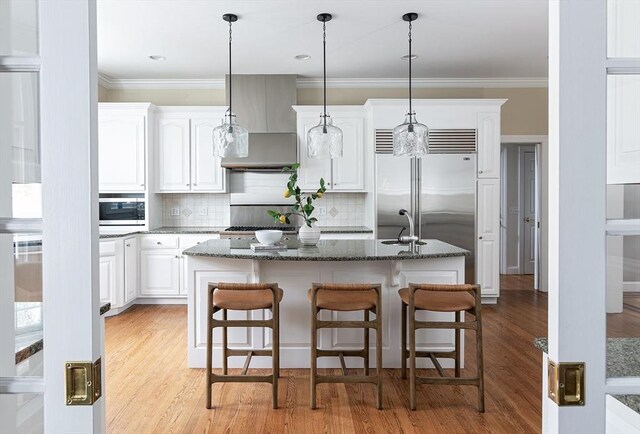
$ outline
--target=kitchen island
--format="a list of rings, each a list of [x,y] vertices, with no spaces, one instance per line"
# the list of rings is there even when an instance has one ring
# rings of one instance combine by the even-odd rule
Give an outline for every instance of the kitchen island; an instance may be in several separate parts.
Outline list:
[[[389,368],[400,367],[400,299],[396,290],[411,283],[438,283],[449,284],[464,283],[465,258],[468,251],[437,240],[423,240],[426,244],[413,246],[384,244],[381,240],[334,240],[320,241],[316,247],[301,246],[297,241],[288,241],[286,251],[256,252],[251,250],[249,240],[212,239],[182,252],[187,257],[188,313],[188,365],[192,368],[205,368],[206,354],[207,290],[209,282],[277,282],[285,292],[280,307],[280,359],[282,368],[308,368],[310,358],[310,332],[311,310],[306,293],[312,282],[377,283],[382,284],[383,346],[383,365]],[[333,330],[320,330],[318,342],[321,349],[360,349],[364,338],[362,331],[349,329]],[[243,349],[263,349],[271,346],[271,331],[267,329],[230,328],[229,333],[229,347]],[[452,351],[455,333],[449,330],[420,330],[417,339],[418,349],[425,351]],[[229,319],[261,319],[270,317],[266,310],[229,312]],[[214,329],[214,367],[221,367],[221,329]],[[331,314],[335,320],[362,319],[362,312],[323,312],[326,320]],[[443,321],[453,320],[453,313],[419,312],[420,317]],[[251,367],[271,367],[271,361],[266,356],[252,359]],[[324,358],[319,360],[319,367],[339,367],[338,358]],[[242,367],[244,357],[230,357],[229,367]],[[361,359],[354,363],[347,358],[348,367],[361,367]],[[447,360],[442,365],[448,367]]]

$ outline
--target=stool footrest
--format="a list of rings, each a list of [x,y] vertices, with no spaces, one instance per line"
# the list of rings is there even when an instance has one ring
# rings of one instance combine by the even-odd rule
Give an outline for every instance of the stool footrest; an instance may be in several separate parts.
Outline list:
[[[369,383],[378,384],[377,376],[362,376],[352,375],[354,376],[316,375],[316,383]]]
[[[271,383],[273,380],[273,375],[266,375],[262,376],[252,375],[217,375],[212,373],[212,384],[218,382],[264,382]]]
[[[341,354],[344,357],[365,357],[365,350],[341,350],[343,351],[337,350],[326,350],[316,349],[316,357],[340,357]]]
[[[318,320],[315,326],[319,329],[324,328],[377,328],[377,324],[376,321],[330,321]]]
[[[447,377],[443,378],[439,377],[416,377],[416,384],[425,384],[448,385],[470,385],[479,386],[479,379],[474,377],[475,378],[457,378]]]
[[[477,330],[477,324],[475,321],[471,322],[455,323],[457,322],[429,322],[419,321],[415,320],[415,329],[429,328],[440,329],[470,329]]]
[[[437,359],[434,355],[433,353],[429,353],[429,357],[434,365],[436,369],[441,377],[447,377],[442,367]]]
[[[211,319],[211,328],[222,327],[264,327],[273,328],[273,320],[221,320]]]
[[[251,352],[253,356],[271,356],[273,351],[269,350],[249,350],[231,349],[227,349],[227,357],[234,356],[247,356]]]

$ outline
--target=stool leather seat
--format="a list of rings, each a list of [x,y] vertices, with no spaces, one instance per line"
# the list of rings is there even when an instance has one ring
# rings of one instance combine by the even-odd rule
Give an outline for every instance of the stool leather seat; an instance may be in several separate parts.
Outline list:
[[[415,303],[416,309],[444,312],[448,312],[463,311],[471,309],[475,306],[475,300],[473,296],[467,292],[417,291],[415,295]],[[408,305],[409,303],[409,288],[401,288],[398,292],[403,302]]]
[[[350,291],[338,290],[320,289],[317,295],[317,308],[338,311],[350,311],[367,310],[375,308],[377,304],[377,294],[374,290],[360,291]],[[310,302],[312,297],[312,291],[310,288],[307,295]]]
[[[213,293],[213,305],[221,309],[238,310],[245,310],[264,309],[271,308],[273,303],[273,295],[272,291],[268,289],[246,290],[224,290],[216,289]],[[278,297],[278,303],[283,299],[283,290],[279,287],[277,291]]]

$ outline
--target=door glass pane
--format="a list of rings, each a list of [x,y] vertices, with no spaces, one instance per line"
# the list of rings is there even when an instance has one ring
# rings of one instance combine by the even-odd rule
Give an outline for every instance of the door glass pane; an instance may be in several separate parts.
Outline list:
[[[608,75],[607,80],[607,178],[609,184],[640,183],[640,75],[626,74],[624,75]]]
[[[640,57],[640,22],[640,1],[636,0],[608,0],[607,9],[608,57],[615,58],[619,58]]]
[[[43,395],[39,394],[17,394],[15,395],[0,395],[0,433],[31,434],[44,432]]]
[[[0,55],[9,55],[16,56],[33,55],[38,53],[38,27],[37,0],[0,0]]]
[[[623,236],[607,236],[607,334],[608,338],[607,351],[607,377],[640,377],[640,358],[637,353],[640,346],[640,235],[627,235]],[[635,208],[634,212],[638,212],[636,203]]]

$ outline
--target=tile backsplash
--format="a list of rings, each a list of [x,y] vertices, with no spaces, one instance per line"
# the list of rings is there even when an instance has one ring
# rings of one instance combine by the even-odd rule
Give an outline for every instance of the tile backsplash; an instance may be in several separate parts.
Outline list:
[[[163,226],[194,226],[198,227],[209,226],[230,226],[229,218],[230,194],[163,194]],[[319,226],[363,226],[365,221],[364,215],[366,194],[360,193],[326,193],[324,197],[313,202],[316,208],[314,215],[318,220]],[[177,212],[178,216],[171,214]]]
[[[188,226],[195,227],[229,226],[229,194],[188,194],[163,194],[163,226]],[[177,211],[177,215],[172,215],[172,211]]]

